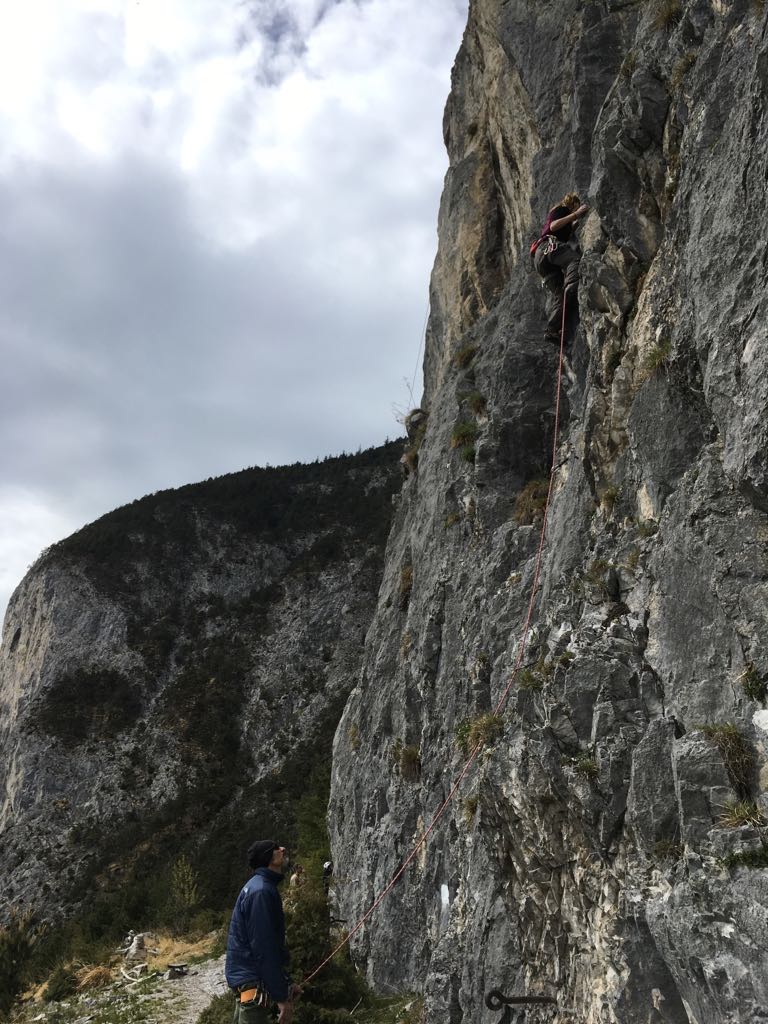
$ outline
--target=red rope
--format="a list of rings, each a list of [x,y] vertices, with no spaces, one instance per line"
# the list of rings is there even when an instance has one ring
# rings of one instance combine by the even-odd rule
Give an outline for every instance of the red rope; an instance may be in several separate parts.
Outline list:
[[[517,656],[507,685],[492,713],[499,714],[508,696],[523,658],[531,625],[536,597],[538,593],[542,559],[545,543],[549,509],[557,464],[557,450],[558,444],[566,317],[566,297],[564,292],[557,382],[552,463],[549,478],[549,483],[535,563],[531,594]],[[418,839],[408,856],[392,878],[370,907],[338,945],[302,982],[302,986],[306,985],[322,970],[365,924],[405,872],[427,840],[449,805],[484,744],[480,741],[475,745],[455,782],[426,829]]]

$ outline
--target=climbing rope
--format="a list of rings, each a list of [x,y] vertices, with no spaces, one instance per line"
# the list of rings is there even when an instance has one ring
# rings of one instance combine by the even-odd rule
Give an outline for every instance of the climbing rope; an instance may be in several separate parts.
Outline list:
[[[553,490],[555,474],[558,468],[557,455],[559,432],[563,364],[564,357],[567,297],[564,291],[557,379],[552,459],[547,496],[544,508],[540,535],[535,562],[531,592],[516,659],[507,685],[494,709],[494,715],[498,715],[505,704],[524,657],[531,626],[536,597],[538,593],[550,502]],[[483,746],[483,741],[479,741],[472,750],[458,777],[427,827],[418,839],[409,854],[383,890],[365,913],[337,946],[301,983],[304,987],[347,945],[355,934],[360,931],[402,876],[426,842],[445,812]]]

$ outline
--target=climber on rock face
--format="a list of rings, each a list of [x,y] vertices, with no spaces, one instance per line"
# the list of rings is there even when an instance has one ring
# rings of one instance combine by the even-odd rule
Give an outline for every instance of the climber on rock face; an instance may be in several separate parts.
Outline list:
[[[578,269],[581,251],[574,237],[574,224],[588,212],[589,207],[581,202],[576,193],[568,193],[549,213],[540,235],[530,248],[535,270],[539,273],[548,292],[548,321],[544,340],[560,346],[564,297],[575,304],[578,285]]]

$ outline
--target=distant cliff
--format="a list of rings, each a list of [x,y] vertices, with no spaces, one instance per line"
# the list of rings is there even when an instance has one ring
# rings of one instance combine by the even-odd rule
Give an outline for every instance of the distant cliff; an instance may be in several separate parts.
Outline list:
[[[49,550],[30,571],[9,603],[0,658],[0,904],[55,918],[76,909],[91,934],[145,924],[166,897],[168,867],[184,852],[198,873],[203,907],[227,906],[243,875],[243,848],[254,834],[292,838],[298,799],[327,776],[332,735],[359,670],[362,647],[377,592],[394,491],[400,486],[399,442],[354,455],[275,469],[253,469],[147,497],[109,514]]]
[[[425,362],[426,428],[414,433],[410,476],[398,502],[376,614],[368,636],[362,672],[335,739],[331,813],[339,916],[352,923],[390,878],[445,796],[465,757],[467,733],[487,738],[486,747],[428,846],[354,942],[373,982],[392,989],[426,988],[429,1023],[499,1020],[482,1003],[487,990],[552,996],[575,1016],[542,1009],[529,1019],[623,1024],[761,1022],[768,1013],[768,713],[765,702],[768,673],[768,12],[754,0],[473,0],[443,124],[450,161],[441,208]],[[530,270],[528,247],[551,205],[573,188],[593,207],[581,231],[580,325],[571,355],[577,382],[568,384],[536,626],[501,723],[484,721],[506,685],[517,651],[532,575],[553,433],[556,352],[541,343],[545,320],[540,282]]]

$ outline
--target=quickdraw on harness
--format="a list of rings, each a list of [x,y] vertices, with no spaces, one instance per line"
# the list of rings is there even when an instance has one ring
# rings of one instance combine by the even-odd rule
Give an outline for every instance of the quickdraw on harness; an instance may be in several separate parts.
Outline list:
[[[546,256],[555,251],[559,243],[555,235],[548,233],[542,235],[532,243],[529,251],[531,259],[533,259],[540,247],[543,246],[541,250],[542,255]]]

